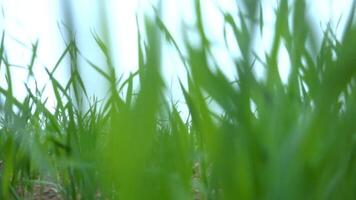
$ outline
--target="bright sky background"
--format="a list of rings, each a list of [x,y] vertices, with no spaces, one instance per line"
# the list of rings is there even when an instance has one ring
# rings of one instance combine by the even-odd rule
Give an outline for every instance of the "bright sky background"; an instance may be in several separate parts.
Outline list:
[[[74,1],[54,0],[0,0],[0,5],[3,11],[0,17],[0,28],[5,31],[6,37],[5,45],[10,63],[22,66],[28,65],[31,57],[31,44],[39,40],[39,46],[38,59],[34,71],[40,85],[46,84],[48,79],[43,67],[44,66],[50,69],[54,66],[64,48],[62,36],[63,30],[61,11],[63,7],[60,3],[67,2],[75,2],[73,10],[76,17],[76,34],[81,51],[87,58],[100,63],[97,53],[99,50],[92,39],[91,31],[99,30],[101,26],[99,16],[98,8],[103,8],[102,0],[78,0]],[[106,12],[111,21],[112,41],[111,45],[114,49],[115,61],[121,72],[127,72],[137,70],[137,30],[135,18],[135,14],[149,10],[150,4],[148,0],[107,0]],[[208,35],[215,44],[213,49],[217,58],[224,68],[225,73],[232,78],[234,74],[231,67],[231,59],[227,56],[226,51],[223,47],[222,34],[223,20],[216,5],[227,11],[236,12],[235,0],[205,0],[203,6],[207,25]],[[308,13],[314,17],[315,25],[320,27],[320,31],[325,28],[325,24],[331,20],[333,27],[336,27],[336,23],[341,16],[347,17],[350,8],[351,0],[309,0],[308,5]],[[192,13],[192,0],[163,0],[163,16],[165,24],[177,40],[181,40],[179,21],[183,19],[187,24],[194,24],[194,17]],[[167,84],[175,93],[177,81],[177,77],[185,72],[175,51],[164,45],[163,71],[168,83]],[[263,31],[263,36],[260,42],[259,55],[269,50],[269,41],[273,34],[272,29],[274,22],[274,10],[277,0],[263,0],[264,18],[266,26]],[[19,67],[13,67],[12,73],[14,80],[15,94],[21,99],[25,93],[23,85],[27,78],[27,71]],[[83,69],[85,82],[90,86],[90,94],[103,95],[104,93],[99,83],[101,79],[91,69]],[[56,77],[64,82],[66,78],[66,70],[62,68],[56,73]],[[280,62],[284,63],[288,62],[287,55],[282,48]],[[288,73],[288,67],[283,67],[279,70],[285,80]],[[49,102],[54,104],[52,94],[48,93],[49,89],[46,94],[50,97]],[[5,81],[2,74],[0,81],[0,85],[4,86]],[[338,30],[337,34],[341,34],[342,30]],[[29,82],[30,87],[35,83]]]

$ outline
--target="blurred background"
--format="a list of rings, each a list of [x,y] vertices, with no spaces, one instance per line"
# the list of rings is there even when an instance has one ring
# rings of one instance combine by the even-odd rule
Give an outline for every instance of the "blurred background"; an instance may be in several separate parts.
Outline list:
[[[33,71],[37,80],[39,88],[44,87],[49,80],[44,68],[53,69],[65,48],[70,36],[74,36],[81,54],[99,66],[105,66],[105,58],[96,52],[100,51],[93,37],[94,33],[104,37],[109,44],[117,73],[126,75],[138,69],[137,56],[137,45],[138,29],[137,24],[141,24],[144,16],[154,16],[153,8],[157,8],[161,18],[177,42],[178,46],[182,45],[182,33],[186,33],[193,42],[196,36],[194,30],[190,29],[195,23],[193,7],[193,0],[165,0],[161,1],[137,0],[126,1],[122,0],[78,0],[74,1],[66,0],[1,0],[0,26],[5,35],[6,55],[12,67],[15,95],[20,99],[26,95],[24,83],[28,84],[30,88],[35,86],[34,80],[28,79],[28,73],[27,66],[32,57],[33,47],[37,48],[37,58],[34,64]],[[208,38],[212,41],[214,54],[220,65],[224,67],[223,72],[233,80],[235,76],[232,66],[234,57],[239,56],[238,47],[231,45],[229,51],[234,52],[231,56],[225,47],[223,39],[224,21],[221,10],[237,13],[239,12],[239,0],[204,0],[202,4],[205,26],[208,33]],[[350,10],[351,0],[310,0],[307,7],[308,14],[315,24],[315,36],[321,36],[322,32],[328,25],[336,31],[338,38],[343,32],[337,28],[343,25]],[[178,55],[172,46],[163,43],[162,50],[162,68],[166,83],[172,93],[172,100],[178,100],[181,96],[178,86],[178,78],[184,82],[185,70]],[[263,58],[264,53],[270,49],[270,42],[273,36],[274,16],[277,0],[262,0],[264,26],[261,34],[255,35],[255,52]],[[83,59],[79,59],[79,69],[82,75],[90,96],[94,95],[100,97],[105,96],[106,91],[102,89],[104,81]],[[279,71],[283,81],[287,80],[289,69],[288,53],[281,48],[279,55],[280,66]],[[65,84],[67,80],[69,71],[63,62],[54,75]],[[56,104],[50,89],[44,89],[44,95],[48,97],[48,106]],[[0,86],[6,84],[4,76],[4,69],[1,69]],[[263,79],[263,68],[256,67],[255,72]],[[229,31],[226,38],[229,40]]]

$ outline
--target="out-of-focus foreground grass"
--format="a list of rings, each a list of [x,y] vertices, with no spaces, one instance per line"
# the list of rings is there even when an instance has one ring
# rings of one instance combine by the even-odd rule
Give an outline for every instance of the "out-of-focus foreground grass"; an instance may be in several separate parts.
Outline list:
[[[6,56],[5,31],[2,35],[0,54],[0,65],[5,74],[7,86],[0,89],[1,98],[0,107],[0,191],[1,199],[220,199],[356,199],[356,29],[352,26],[353,12],[349,15],[342,38],[338,40],[330,27],[324,30],[321,45],[316,42],[310,20],[306,15],[306,0],[289,1],[280,0],[276,10],[276,20],[272,48],[263,58],[256,57],[254,46],[254,37],[263,26],[262,9],[258,0],[244,0],[240,2],[246,9],[238,14],[222,12],[225,20],[225,27],[232,30],[242,56],[235,59],[236,81],[231,81],[224,75],[211,50],[211,44],[206,34],[199,0],[195,0],[196,32],[199,36],[199,45],[190,43],[188,37],[180,48],[157,14],[153,20],[146,20],[144,27],[140,27],[138,54],[139,70],[124,80],[117,77],[110,48],[103,37],[94,34],[93,39],[98,45],[98,54],[103,54],[107,62],[105,66],[97,66],[95,60],[86,59],[77,47],[75,38],[71,37],[56,66],[46,71],[50,81],[46,87],[51,87],[57,102],[54,111],[49,110],[42,95],[42,88],[28,89],[26,98],[20,102],[13,94],[14,84],[11,77],[13,64]],[[162,43],[167,43],[175,48],[186,68],[187,84],[182,83],[181,87],[189,112],[188,120],[182,118],[179,107],[167,97],[168,88],[163,81],[160,52]],[[89,97],[78,66],[77,58],[82,58],[107,81],[108,96],[103,101]],[[278,55],[283,42],[288,53],[291,68],[287,83],[282,83],[278,69]],[[64,58],[69,58],[70,79],[66,84],[60,83],[55,77],[55,73]],[[263,65],[265,72],[264,79],[258,79],[253,69],[256,64]],[[37,48],[34,44],[33,58],[28,67],[30,79]]]

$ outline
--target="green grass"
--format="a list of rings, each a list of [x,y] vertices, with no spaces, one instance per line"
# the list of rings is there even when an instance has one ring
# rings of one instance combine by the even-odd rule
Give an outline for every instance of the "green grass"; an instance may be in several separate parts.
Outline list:
[[[29,199],[49,196],[48,188],[63,199],[272,199],[356,199],[356,90],[356,28],[352,26],[353,13],[348,16],[348,23],[343,27],[344,33],[339,41],[332,28],[324,30],[321,45],[317,45],[310,19],[306,15],[306,1],[291,2],[280,0],[276,14],[276,21],[272,47],[263,58],[257,57],[253,46],[254,36],[264,25],[259,1],[240,1],[246,6],[245,14],[223,13],[226,28],[232,28],[235,40],[241,52],[241,57],[235,60],[236,81],[229,80],[214,60],[211,43],[206,35],[200,1],[195,0],[196,25],[195,29],[201,41],[200,46],[192,45],[185,36],[184,45],[180,47],[157,14],[154,20],[145,19],[145,26],[140,28],[138,57],[139,69],[126,79],[118,79],[107,37],[93,33],[93,39],[98,45],[98,54],[105,56],[106,66],[99,66],[80,52],[73,37],[55,66],[47,71],[50,82],[46,87],[51,87],[56,99],[56,106],[52,112],[46,105],[42,88],[28,89],[26,98],[20,101],[13,94],[14,86],[11,70],[13,66],[6,56],[5,31],[2,35],[0,54],[0,66],[6,77],[6,87],[0,89],[0,162],[0,199]],[[181,90],[190,114],[188,120],[182,118],[180,107],[167,97],[168,88],[161,73],[162,66],[160,52],[162,45],[172,45],[186,67],[187,83],[181,83]],[[82,59],[106,80],[108,95],[103,101],[89,96],[77,60]],[[278,68],[278,51],[284,43],[291,63],[290,74],[286,83],[282,83]],[[67,83],[62,83],[56,79],[56,71],[65,58],[69,58],[70,76]],[[28,67],[29,79],[34,78],[33,70],[38,43],[33,44],[33,55]],[[262,65],[266,73],[262,81],[252,69],[258,64]],[[143,29],[148,34],[142,36]]]

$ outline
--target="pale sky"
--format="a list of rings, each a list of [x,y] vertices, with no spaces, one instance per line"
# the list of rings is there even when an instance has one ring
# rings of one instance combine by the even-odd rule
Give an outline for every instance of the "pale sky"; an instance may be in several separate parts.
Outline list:
[[[60,2],[65,2],[60,0],[0,0],[0,4],[3,10],[3,14],[0,18],[0,24],[6,35],[6,52],[11,64],[22,66],[28,65],[31,57],[31,44],[39,40],[39,46],[38,59],[34,71],[40,86],[46,84],[48,80],[43,67],[52,68],[55,64],[64,48],[61,32],[59,26],[63,28],[61,17],[61,7]],[[111,45],[114,51],[115,63],[119,70],[126,73],[137,69],[137,38],[136,13],[150,12],[150,5],[156,4],[143,0],[107,0],[106,12],[110,22],[112,37]],[[101,25],[99,19],[100,15],[97,11],[102,0],[78,0],[66,2],[77,2],[73,6],[76,17],[76,34],[81,51],[86,57],[99,64],[104,63],[97,55],[98,49],[94,42],[91,32],[100,29]],[[222,40],[223,20],[216,5],[227,11],[236,12],[235,0],[204,0],[203,7],[209,38],[214,42],[213,51],[227,76],[233,79],[232,59],[228,56]],[[321,31],[330,20],[334,27],[342,14],[346,18],[350,8],[351,0],[309,0],[308,11]],[[181,41],[180,28],[179,24],[182,18],[186,24],[194,25],[194,17],[192,13],[192,0],[163,0],[162,15],[166,25],[178,42]],[[177,54],[170,46],[164,46],[163,72],[167,81],[174,94],[178,88],[173,86],[177,83],[177,76],[184,80],[184,70]],[[274,10],[277,0],[263,0],[263,6],[265,25],[260,43],[261,47],[257,53],[262,54],[269,50],[270,43],[274,21]],[[17,67],[13,67],[12,72],[16,97],[23,98],[25,91],[23,85],[27,77],[27,70]],[[85,82],[91,86],[89,94],[104,95],[98,80],[102,80],[91,70],[83,68]],[[61,68],[55,75],[60,80],[65,81],[66,70]],[[288,65],[280,67],[280,73],[285,82],[288,72]],[[288,57],[282,48],[280,58],[280,63],[288,63]],[[1,67],[0,86],[6,85],[3,77],[4,69]],[[46,94],[49,98],[49,103],[54,104],[53,95],[47,89]],[[338,30],[337,34],[341,34],[342,30]],[[33,86],[33,81],[28,84]]]

